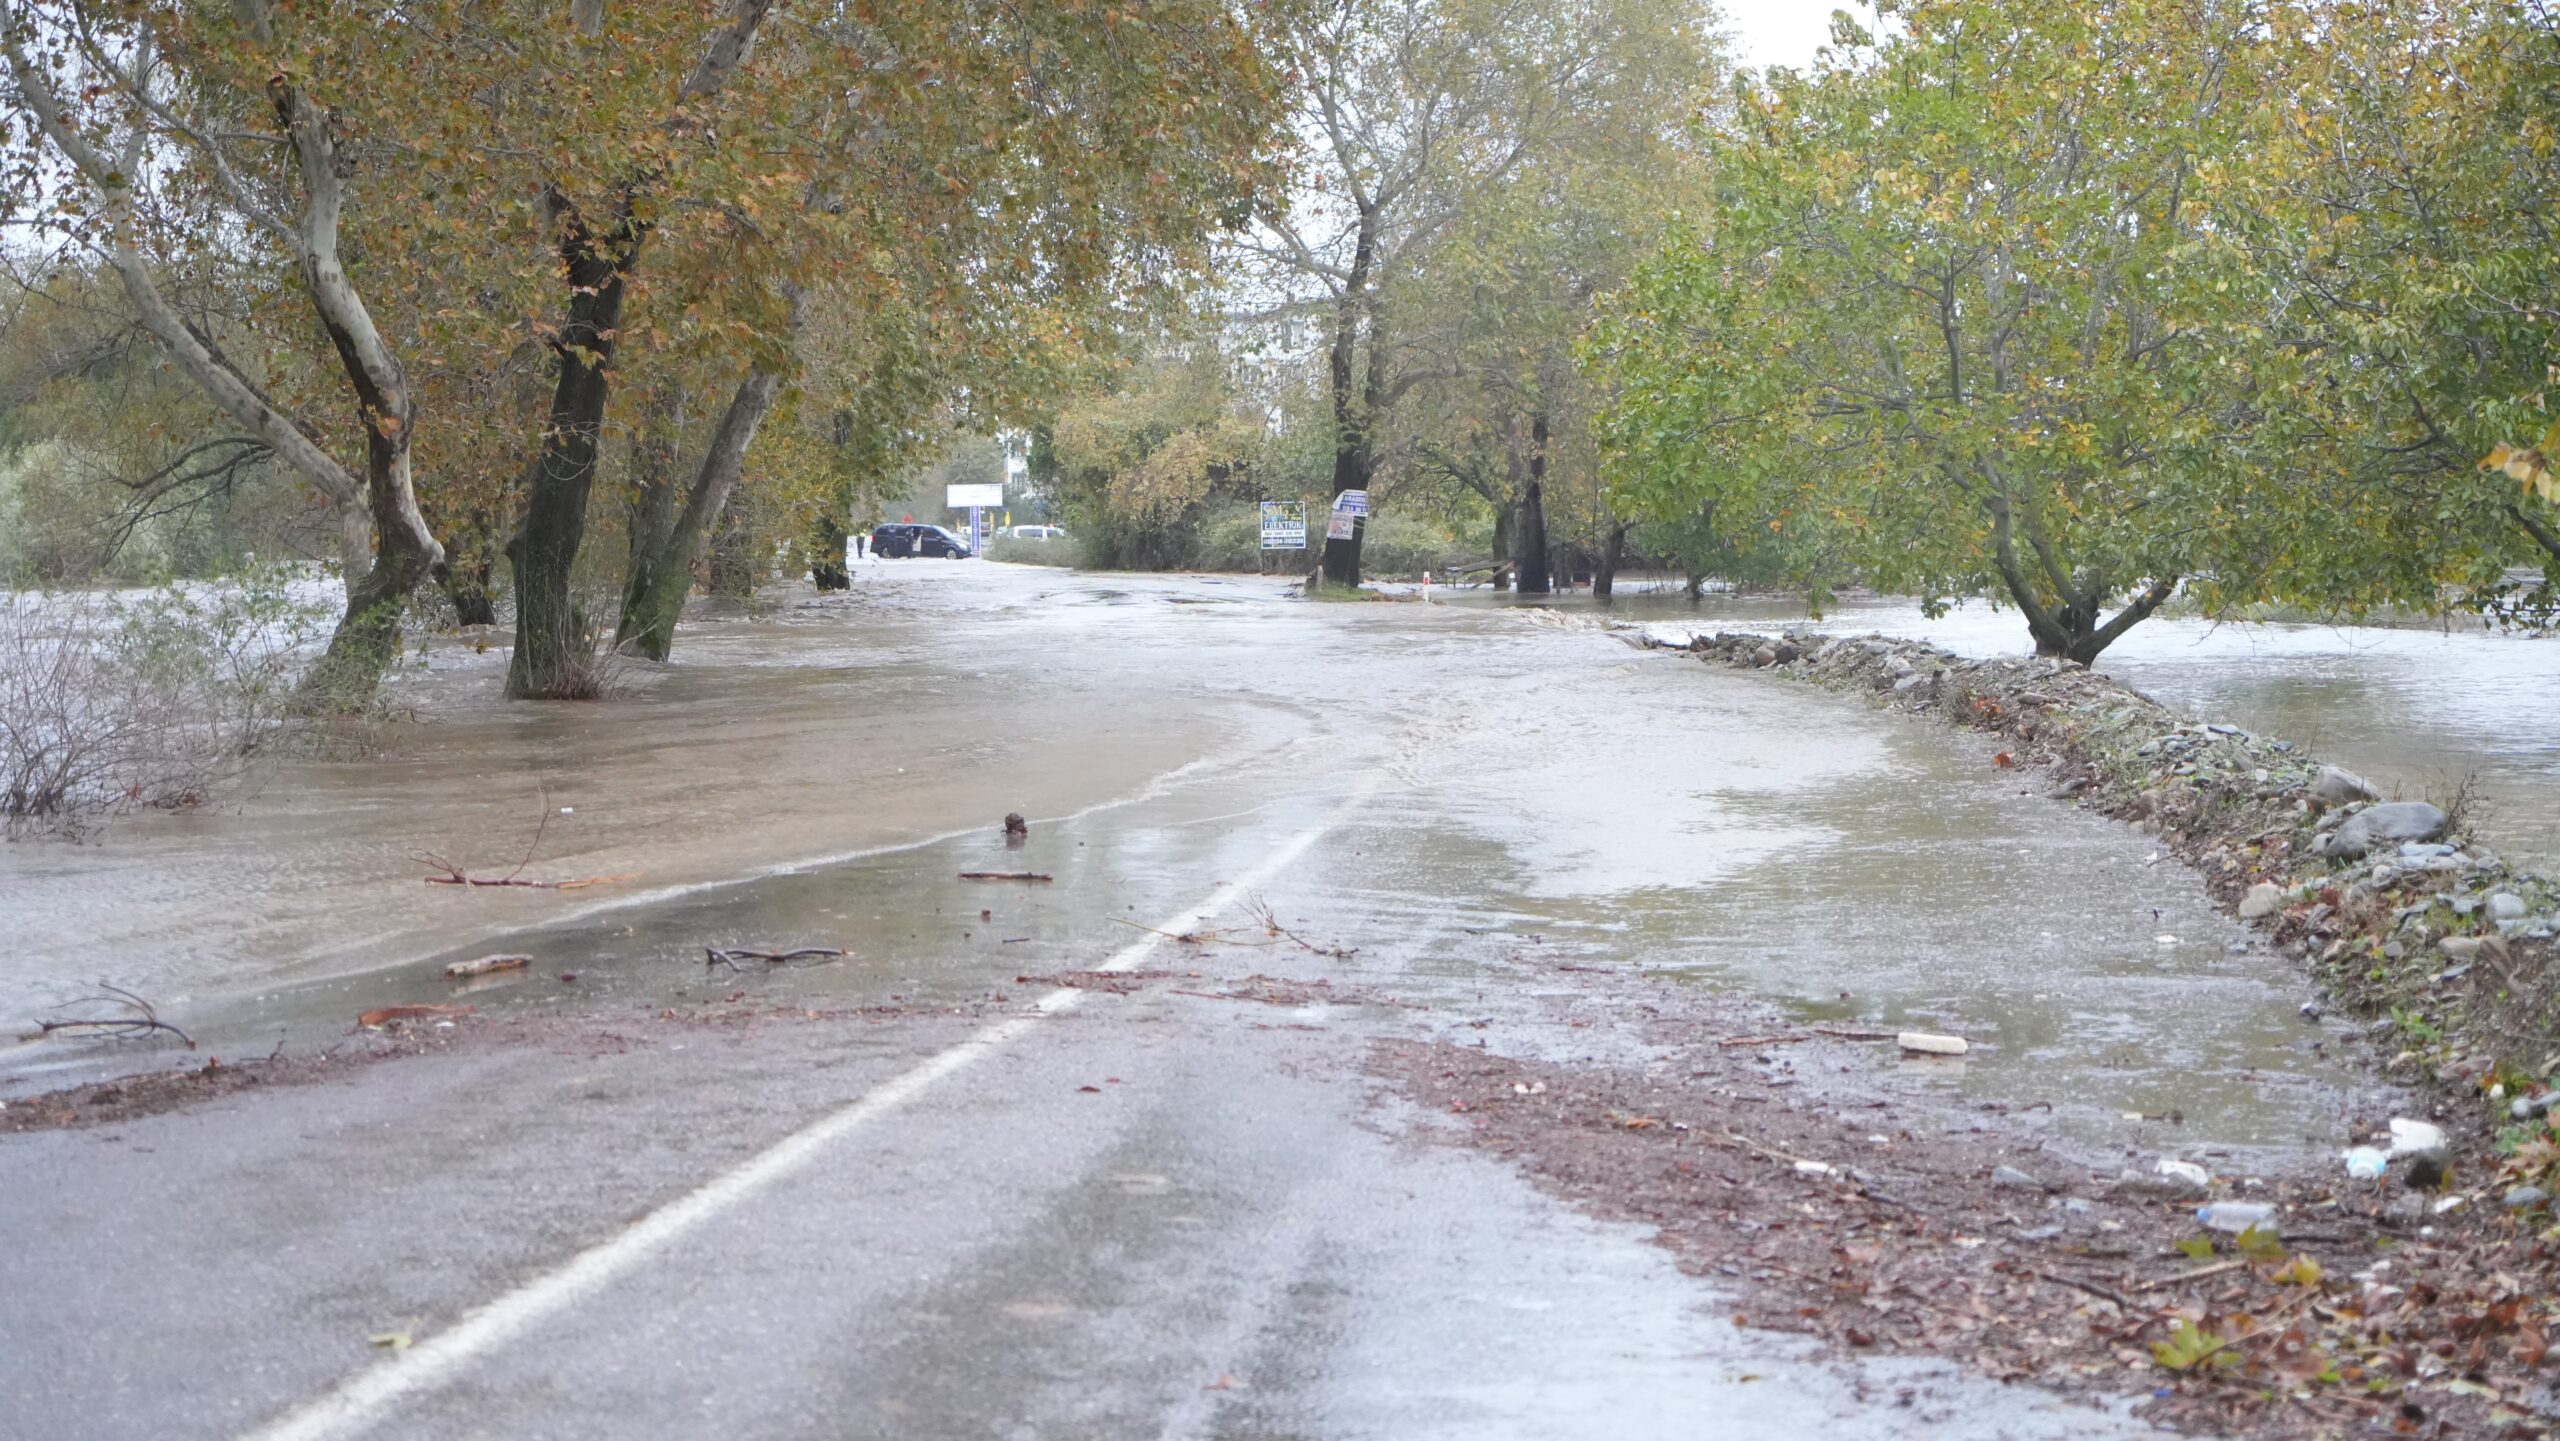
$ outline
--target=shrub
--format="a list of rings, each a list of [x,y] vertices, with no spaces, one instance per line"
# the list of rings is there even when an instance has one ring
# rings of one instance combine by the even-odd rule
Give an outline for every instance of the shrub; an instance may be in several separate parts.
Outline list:
[[[92,592],[0,595],[0,822],[11,837],[42,832],[76,835],[108,815],[136,807],[178,808],[201,803],[292,727],[295,719],[294,673],[309,647],[328,633],[333,608],[294,594],[282,572],[270,572],[218,587],[174,587],[140,596]]]

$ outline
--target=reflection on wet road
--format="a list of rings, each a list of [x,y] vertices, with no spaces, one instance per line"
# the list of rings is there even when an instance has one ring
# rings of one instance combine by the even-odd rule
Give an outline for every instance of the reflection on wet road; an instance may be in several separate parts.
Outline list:
[[[902,684],[845,691],[837,705],[882,735],[922,691],[966,695],[969,719],[836,759],[801,739],[771,753],[823,768],[851,809],[841,840],[804,820],[815,857],[750,867],[736,878],[557,895],[431,896],[444,913],[504,914],[513,929],[441,940],[421,922],[372,967],[334,962],[193,1008],[214,1036],[316,1035],[373,1004],[450,999],[439,966],[496,944],[537,957],[527,977],[472,995],[482,1006],[572,1007],[606,995],[644,1001],[735,989],[734,973],[705,971],[705,947],[841,945],[861,959],[753,981],[809,997],[953,999],[1083,963],[1127,940],[1131,924],[1244,867],[1272,834],[1374,768],[1392,788],[1300,882],[1300,911],[1362,948],[1361,969],[1381,980],[1476,984],[1469,956],[1486,934],[1531,935],[1556,958],[1663,969],[1781,1001],[1809,1016],[1956,1031],[1982,1043],[1949,1082],[1980,1098],[2054,1105],[2064,1133],[2096,1149],[2160,1143],[2125,1113],[2183,1117],[2179,1143],[2248,1150],[2328,1143],[2347,1097],[2345,1074],[2318,1051],[2331,1038],[2296,1017],[2303,981],[2213,912],[2195,880],[2133,831],[2046,802],[1993,772],[1978,742],[1755,676],[1720,673],[1540,615],[1420,605],[1308,607],[1267,582],[1185,579],[1075,580],[989,568],[874,579],[899,612]],[[705,628],[650,706],[677,682],[732,709],[811,684],[786,663],[803,650],[823,669],[859,652],[859,610]],[[1018,852],[990,825],[1023,789],[1054,798]],[[1054,742],[1101,735],[1138,762],[1120,770],[1054,755]],[[696,856],[717,856],[737,829],[725,820],[680,840]],[[723,767],[752,772],[776,721],[762,720]],[[964,883],[959,871],[1038,870],[1050,884]],[[679,806],[637,824],[684,831],[702,820]],[[614,751],[623,767],[687,765],[684,749],[656,760]],[[396,870],[370,882],[407,900],[413,881]],[[226,924],[218,897],[194,925],[210,934]],[[580,725],[660,719],[606,713],[572,717]],[[619,829],[610,798],[578,810]],[[481,800],[479,824],[496,828],[509,811]],[[288,776],[260,804],[294,804]]]
[[[240,813],[144,823],[70,859],[20,846],[0,857],[54,948],[96,915],[122,926],[83,969],[151,968],[219,1053],[326,1045],[366,1006],[455,999],[440,966],[502,945],[536,963],[467,997],[489,1017],[582,1017],[574,1050],[469,1052],[198,1114],[0,1145],[0,1285],[70,1298],[61,1316],[1,1316],[0,1407],[94,1420],[95,1435],[238,1434],[366,1371],[363,1336],[416,1316],[429,1332],[539,1279],[905,1077],[1050,994],[1041,977],[1092,966],[1246,878],[1292,930],[1357,953],[1315,962],[1228,909],[1201,945],[1155,944],[1166,986],[1025,1026],[858,1144],[811,1150],[738,1220],[676,1236],[522,1348],[497,1348],[385,1421],[388,1436],[551,1435],[563,1416],[653,1418],[621,1433],[815,1436],[1686,1436],[1710,1412],[1752,1435],[2090,1435],[2111,1423],[1985,1384],[1946,1379],[1913,1411],[1826,1382],[1790,1343],[1737,1336],[1657,1254],[1542,1201],[1490,1160],[1411,1147],[1356,1077],[1387,1007],[1228,1004],[1204,989],[1295,963],[1415,1015],[1522,1015],[1557,965],[1643,968],[1815,1017],[1958,1031],[1979,1049],[1925,1075],[1967,1099],[2052,1104],[2051,1139],[2100,1166],[2127,1150],[2223,1153],[2233,1171],[2335,1145],[2355,1082],[2296,1013],[2305,983],[2215,914],[2198,883],[2134,832],[2024,793],[1973,739],[1776,681],[1631,649],[1594,627],[1487,608],[1304,604],[1267,581],[892,566],[867,569],[853,599],[698,625],[634,699],[570,711],[499,707],[491,659],[460,656],[411,685],[431,705],[411,751],[376,766],[285,769]],[[645,871],[633,885],[572,893],[426,895],[399,849],[427,835],[507,835],[531,779],[571,813],[557,868]],[[134,1333],[172,1357],[163,1380],[84,1414],[82,1336]],[[828,945],[847,960],[744,973],[706,967],[705,947]],[[26,1045],[0,1056],[0,1101],[103,1053]],[[1505,1040],[1647,1060],[1641,1037],[1565,1024]],[[685,1030],[687,1015],[732,996],[813,1030]],[[60,972],[63,953],[9,959],[0,995],[21,1010]],[[105,1211],[142,1244],[117,1251],[78,1220]],[[675,1017],[638,1042],[599,1020]],[[965,882],[968,870],[1034,871],[1048,882]],[[1018,849],[996,827],[1008,809],[1032,817]],[[1862,1369],[1887,1394],[1919,1368]]]

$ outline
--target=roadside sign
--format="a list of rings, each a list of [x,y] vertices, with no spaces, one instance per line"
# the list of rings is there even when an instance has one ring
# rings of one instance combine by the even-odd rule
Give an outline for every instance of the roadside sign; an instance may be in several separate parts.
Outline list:
[[[1333,508],[1335,512],[1355,516],[1365,516],[1369,510],[1369,496],[1365,488],[1341,491],[1334,498]]]
[[[1347,511],[1336,509],[1329,517],[1326,534],[1328,540],[1351,540],[1356,538],[1359,517]]]
[[[955,483],[946,485],[946,506],[955,509],[978,507],[1001,507],[1004,502],[1002,482],[986,483]]]
[[[1307,527],[1304,502],[1265,501],[1260,503],[1260,547],[1267,550],[1304,550],[1307,545]]]

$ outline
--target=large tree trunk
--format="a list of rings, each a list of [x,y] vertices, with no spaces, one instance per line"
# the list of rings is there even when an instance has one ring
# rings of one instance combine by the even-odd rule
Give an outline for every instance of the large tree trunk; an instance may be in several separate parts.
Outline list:
[[[848,551],[849,535],[833,513],[820,515],[816,525],[816,536],[810,570],[812,584],[821,591],[850,590]]]
[[[410,428],[395,421],[376,420],[368,426],[368,490],[374,501],[375,556],[359,581],[350,587],[345,610],[326,650],[301,683],[303,701],[328,709],[357,709],[370,704],[398,651],[400,620],[410,593],[442,564],[443,554],[416,510],[410,476]],[[398,392],[401,418],[410,414],[405,388]]]
[[[780,390],[780,375],[758,370],[740,383],[710,440],[678,508],[668,501],[669,514],[644,556],[636,541],[616,647],[660,661],[667,659],[701,542],[714,517],[743,521],[742,507],[732,505],[748,449]],[[750,527],[740,522],[724,528],[746,533],[746,548],[752,551],[756,543]],[[722,593],[723,563],[715,554],[713,573],[715,593]],[[750,575],[746,588],[750,594],[758,575]]]
[[[538,456],[528,476],[523,518],[507,549],[516,591],[516,642],[506,689],[511,698],[583,698],[594,694],[594,656],[584,617],[571,594],[571,576],[582,538],[630,275],[650,231],[643,214],[657,184],[658,172],[644,168],[617,185],[601,225],[570,207],[562,221],[559,249],[568,301],[564,323],[550,340],[560,366]],[[728,0],[727,19],[677,91],[678,105],[664,125],[662,138],[699,134],[693,105],[717,95],[748,59],[775,0]],[[572,18],[584,32],[601,29],[602,8],[588,5]]]
[[[1375,395],[1380,361],[1377,319],[1368,286],[1377,248],[1377,217],[1374,207],[1363,203],[1361,207],[1353,257],[1336,310],[1329,362],[1328,383],[1335,430],[1335,460],[1331,492],[1336,497],[1349,490],[1368,491],[1373,467],[1371,402]],[[1361,579],[1361,543],[1365,530],[1365,517],[1354,521],[1349,538],[1334,538],[1328,530],[1321,557],[1321,576],[1325,585],[1356,587]],[[1369,384],[1355,383],[1363,321],[1369,326],[1366,360]]]
[[[106,228],[106,254],[143,326],[161,341],[178,367],[222,410],[254,433],[329,500],[338,517],[348,603],[327,651],[302,681],[303,703],[332,709],[369,705],[397,647],[399,614],[411,589],[443,565],[444,556],[417,507],[410,466],[418,412],[400,361],[377,327],[338,254],[345,185],[329,112],[309,100],[280,68],[266,83],[266,98],[290,149],[301,188],[302,210],[289,220],[261,204],[216,147],[198,140],[210,179],[232,194],[245,220],[275,235],[294,257],[306,297],[333,347],[367,438],[366,476],[360,481],[312,438],[320,432],[273,404],[257,375],[234,363],[211,337],[166,299],[146,254],[132,181],[143,161],[144,133],[135,131],[117,157],[100,151],[65,112],[49,72],[29,61],[17,15],[0,32],[0,49],[36,129],[98,193]],[[147,31],[127,73],[117,76],[141,104],[152,105],[154,56]],[[262,0],[236,0],[235,11],[259,44],[273,41]]]
[[[1517,501],[1506,500],[1496,506],[1492,545],[1492,558],[1498,561],[1506,560],[1513,555],[1513,539],[1516,523]],[[1505,588],[1509,579],[1507,567],[1496,567],[1493,582],[1496,589]]]
[[[493,626],[496,622],[493,565],[486,557],[473,557],[449,562],[439,581],[462,627]]]
[[[1549,540],[1543,503],[1543,480],[1545,465],[1546,420],[1542,413],[1534,418],[1532,443],[1524,455],[1518,442],[1517,419],[1507,422],[1509,464],[1519,487],[1514,526],[1512,554],[1516,594],[1547,595],[1553,590]]]
[[[2006,498],[1995,491],[1984,502],[1993,522],[1994,560],[2005,587],[2026,617],[2036,654],[2088,665],[2127,630],[2152,614],[2176,592],[2178,577],[2158,578],[2127,602],[2111,619],[2102,614],[2113,589],[2104,578],[2073,570],[2030,528],[2029,539],[2041,570],[2030,574],[2015,545],[2015,513]]]
[[[585,617],[570,590],[573,568],[582,543],[627,288],[627,274],[647,231],[629,212],[628,195],[600,235],[574,214],[563,225],[559,249],[570,296],[565,321],[553,342],[559,368],[539,455],[527,479],[524,515],[507,548],[516,597],[516,642],[506,686],[511,699],[581,698],[594,694],[594,657]]]
[[[1594,569],[1592,590],[1595,599],[1609,598],[1613,593],[1614,577],[1622,562],[1626,537],[1630,527],[1627,522],[1613,522],[1606,534]]]

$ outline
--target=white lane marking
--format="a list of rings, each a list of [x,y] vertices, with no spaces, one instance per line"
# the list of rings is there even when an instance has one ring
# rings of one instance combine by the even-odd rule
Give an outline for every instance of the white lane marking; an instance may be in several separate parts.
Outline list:
[[[831,1143],[902,1106],[932,1085],[1033,1029],[1041,1018],[1073,1010],[1087,993],[1062,986],[1039,999],[1031,1013],[992,1024],[786,1137],[749,1160],[651,1212],[616,1235],[464,1315],[453,1326],[358,1374],[292,1411],[242,1436],[241,1441],[320,1441],[362,1434],[403,1398],[432,1388],[524,1331],[602,1289],[696,1227],[788,1177]],[[1245,892],[1278,874],[1376,792],[1384,778],[1372,772],[1325,816],[1284,843],[1238,880],[1220,884],[1200,904],[1160,923],[1152,934],[1121,949],[1095,969],[1105,971],[1131,970],[1167,937],[1188,932],[1232,906]]]

